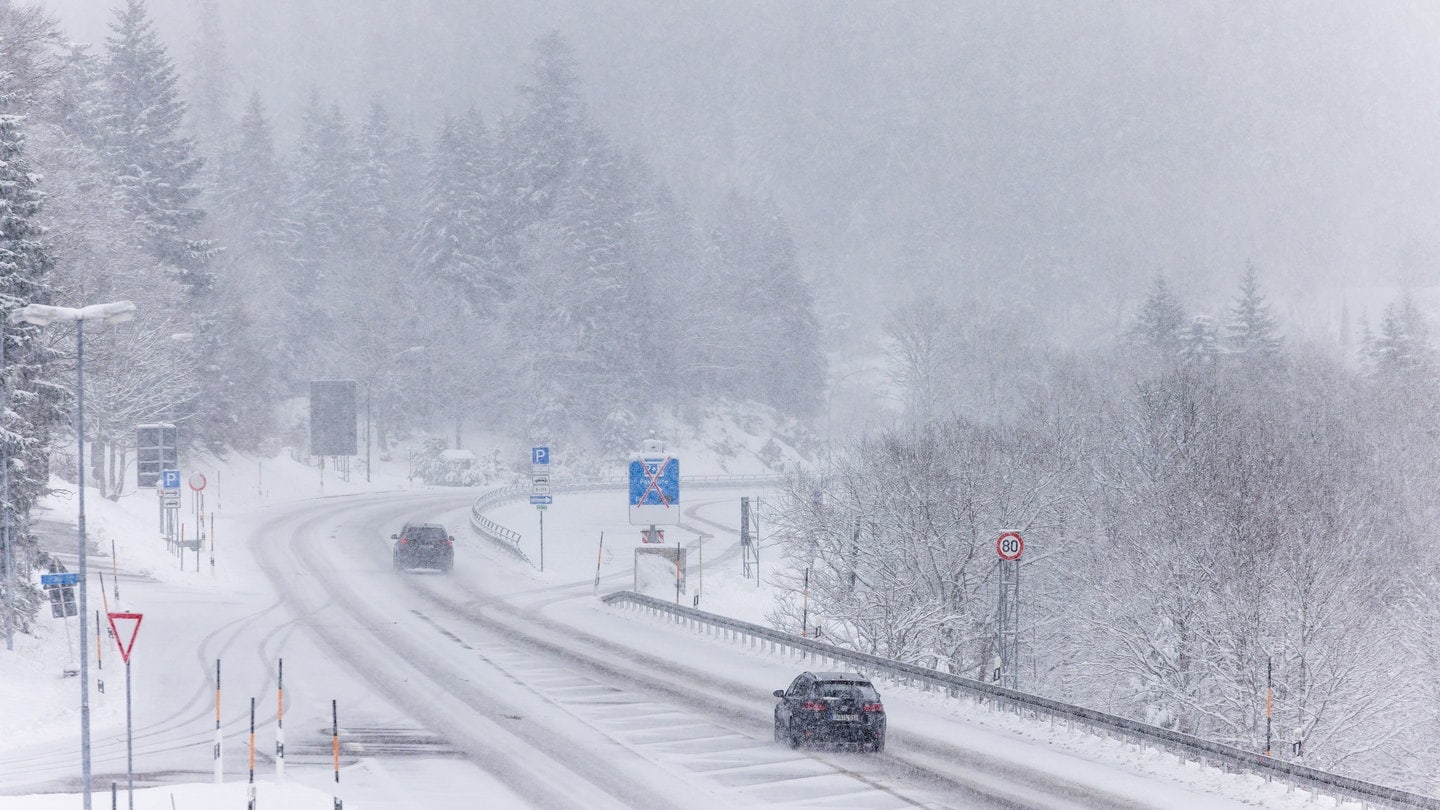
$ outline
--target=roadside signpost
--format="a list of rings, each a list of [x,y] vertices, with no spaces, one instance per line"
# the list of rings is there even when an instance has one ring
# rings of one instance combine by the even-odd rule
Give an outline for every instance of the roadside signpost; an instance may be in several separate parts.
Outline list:
[[[159,496],[160,518],[160,532],[165,538],[168,546],[173,547],[178,513],[181,505],[181,476],[178,468],[166,468],[159,471],[157,492]]]
[[[545,509],[554,502],[550,487],[550,448],[546,446],[537,446],[531,448],[532,478],[532,488],[529,502],[537,508],[539,519],[539,571],[544,572],[543,518]]]
[[[997,626],[997,639],[998,663],[996,676],[1001,685],[1013,689],[1018,688],[1018,668],[1020,588],[1020,561],[1024,548],[1024,538],[1016,531],[1005,531],[996,538],[999,592]]]
[[[646,453],[634,455],[629,464],[629,517],[631,525],[676,525],[680,522],[679,493],[680,463],[679,459],[663,454],[664,450],[657,446],[653,451],[648,447]]]
[[[631,525],[646,526],[641,531],[642,545],[661,545],[659,549],[636,549],[636,566],[635,575],[638,589],[638,560],[641,552],[663,553],[664,533],[657,525],[678,525],[680,521],[679,496],[680,460],[668,454],[662,441],[652,435],[642,442],[642,451],[631,456],[628,467],[628,512]],[[683,584],[684,549],[677,543],[674,557],[676,568],[676,599],[678,603]]]
[[[129,810],[134,810],[133,775],[133,744],[132,701],[130,654],[144,614],[111,612],[107,614],[110,626],[125,665],[126,699],[127,790]],[[129,628],[128,638],[121,632],[121,628]]]
[[[41,586],[48,592],[51,604],[53,618],[62,618],[77,615],[78,611],[74,590],[79,582],[79,574],[72,572],[41,574]]]
[[[997,538],[996,547],[998,557],[1003,561],[1016,561],[1020,559],[1024,548],[1024,541],[1020,534],[1012,531],[1003,533]]]

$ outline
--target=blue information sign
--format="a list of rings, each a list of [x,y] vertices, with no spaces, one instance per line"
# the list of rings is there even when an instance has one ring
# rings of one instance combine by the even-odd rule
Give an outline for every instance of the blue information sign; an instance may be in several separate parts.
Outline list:
[[[160,472],[160,485],[162,489],[179,489],[181,485],[180,472],[178,469],[162,469]]]
[[[550,448],[547,446],[532,447],[532,465],[548,465],[550,462]]]
[[[77,585],[79,582],[79,573],[58,573],[56,574],[41,574],[41,586],[56,586]]]
[[[679,488],[680,470],[679,459],[672,457],[653,457],[649,458],[631,458],[629,469],[629,492],[630,522],[635,525],[656,524],[677,524],[680,518],[679,507]]]
[[[549,495],[535,495],[533,493],[530,497],[530,503],[533,505],[551,505],[553,502],[553,496]]]

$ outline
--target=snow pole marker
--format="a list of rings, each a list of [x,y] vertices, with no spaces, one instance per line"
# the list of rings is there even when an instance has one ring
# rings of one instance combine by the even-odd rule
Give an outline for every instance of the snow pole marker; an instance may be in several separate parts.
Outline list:
[[[332,698],[332,749],[333,753],[335,793],[333,797],[333,810],[343,810],[343,801],[338,794],[338,786],[340,782],[340,771],[339,764],[340,744],[338,734],[338,701]]]
[[[223,780],[222,747],[223,743],[223,737],[221,729],[221,659],[217,658],[215,673],[215,730],[213,750],[214,784],[221,784]]]
[[[277,719],[276,742],[276,776],[277,782],[283,782],[284,776],[284,745],[285,739],[283,723],[284,703],[283,680],[283,659],[279,659],[277,687]]]
[[[103,571],[96,571],[100,581],[100,589],[104,610],[108,618],[110,610],[103,578]],[[96,617],[97,647],[97,670],[103,670],[103,665],[101,657],[101,648],[99,620],[98,610]],[[104,694],[104,680],[97,674],[97,689],[100,693]],[[115,637],[113,625],[110,625],[107,631],[111,638]]]
[[[103,660],[101,659],[102,649],[102,641],[99,610],[95,611],[96,631],[96,650],[97,672],[97,691],[101,694],[105,694],[105,684],[103,678]]]
[[[250,700],[249,762],[249,774],[247,790],[248,810],[256,810],[256,788],[254,780],[255,748],[255,709],[256,701],[253,696]]]
[[[113,537],[111,542],[112,550],[112,575],[114,591],[118,603],[120,596],[118,585],[118,557],[116,553],[116,547]]]
[[[596,571],[594,583],[594,591],[598,594],[598,587],[600,579],[600,575],[601,563],[603,555],[603,548],[604,532],[600,532],[599,548],[597,551],[597,558]]]

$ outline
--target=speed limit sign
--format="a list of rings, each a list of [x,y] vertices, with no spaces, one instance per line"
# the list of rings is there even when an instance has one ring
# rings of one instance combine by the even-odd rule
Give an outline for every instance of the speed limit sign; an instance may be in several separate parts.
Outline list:
[[[997,537],[996,548],[999,558],[1006,561],[1014,561],[1019,559],[1023,553],[1024,545],[1023,537],[1017,532],[1006,532]]]

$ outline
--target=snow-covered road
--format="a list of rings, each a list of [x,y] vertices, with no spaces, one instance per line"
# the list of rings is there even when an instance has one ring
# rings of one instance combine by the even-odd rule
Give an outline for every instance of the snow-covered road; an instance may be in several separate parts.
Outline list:
[[[599,552],[601,592],[631,587],[634,529],[625,524],[621,492],[565,495],[547,515],[544,574],[472,533],[467,518],[474,491],[426,490],[315,499],[255,510],[226,519],[226,575],[186,587],[140,578],[123,579],[131,603],[145,602],[145,626],[134,657],[137,785],[205,782],[211,778],[216,658],[223,666],[222,713],[226,781],[245,781],[251,697],[256,698],[258,773],[273,788],[278,664],[284,659],[285,779],[329,792],[331,700],[338,703],[343,742],[341,792],[351,807],[719,808],[724,807],[1225,807],[1232,800],[1008,732],[965,723],[937,696],[881,686],[890,718],[891,745],[883,756],[824,750],[793,751],[772,741],[770,691],[786,685],[808,663],[693,634],[655,619],[605,606],[593,595],[599,532],[608,532],[608,550]],[[719,490],[689,496],[687,522],[707,533],[704,607],[758,620],[754,583],[740,579],[734,552],[737,493]],[[66,739],[0,754],[0,784],[6,794],[76,789],[74,741]],[[458,539],[453,575],[391,571],[390,536],[406,520],[443,522]],[[123,718],[114,708],[123,683],[113,661],[106,660],[107,695],[97,701],[94,766],[98,784],[125,780]],[[518,505],[496,509],[495,519],[527,535],[521,547],[538,552],[536,512]],[[670,538],[692,543],[695,532],[676,527]]]

